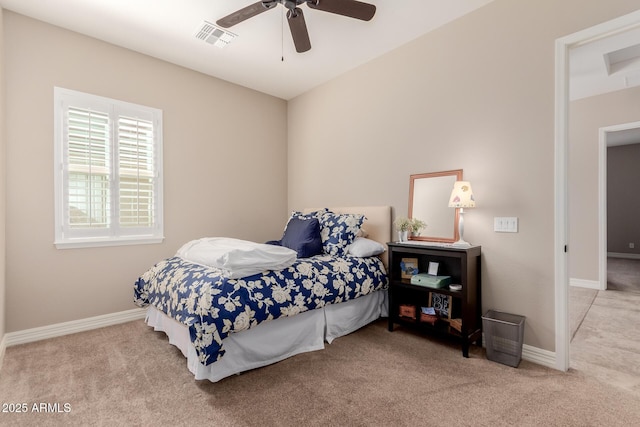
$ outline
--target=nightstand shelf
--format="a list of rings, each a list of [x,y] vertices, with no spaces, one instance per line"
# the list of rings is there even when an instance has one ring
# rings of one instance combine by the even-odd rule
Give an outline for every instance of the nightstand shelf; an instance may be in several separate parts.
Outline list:
[[[469,344],[475,342],[481,345],[481,295],[480,264],[481,248],[477,246],[462,248],[438,244],[431,245],[423,242],[409,242],[397,243],[388,243],[390,285],[389,290],[389,331],[393,331],[395,324],[415,329],[422,332],[449,337],[460,341],[464,358],[468,356]],[[410,278],[402,278],[400,263],[407,258],[417,259],[419,272],[427,272],[429,263],[434,262],[439,264],[438,275],[451,276],[452,283],[463,285],[461,290],[451,290],[447,287],[443,288],[434,288],[412,284]],[[450,301],[449,311],[450,316],[438,319],[435,325],[420,321],[420,307],[428,307],[431,293],[437,294]],[[415,316],[411,318],[400,316],[400,305],[415,308]],[[451,326],[448,319],[461,319],[460,332]]]

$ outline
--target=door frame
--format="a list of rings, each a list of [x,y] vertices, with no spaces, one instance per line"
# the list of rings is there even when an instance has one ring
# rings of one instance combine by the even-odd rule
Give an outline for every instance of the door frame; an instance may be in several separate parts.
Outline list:
[[[599,187],[599,280],[600,290],[607,290],[607,264],[608,253],[607,238],[608,238],[607,223],[607,150],[609,146],[609,134],[615,132],[636,129],[640,129],[640,121],[633,122],[603,127],[599,129],[599,175],[598,179]]]
[[[566,372],[569,368],[569,349],[570,337],[568,315],[568,291],[569,287],[568,264],[568,203],[568,141],[569,83],[569,53],[571,49],[608,36],[635,28],[640,27],[640,10],[631,13],[558,39],[555,44],[555,92],[554,173],[554,282],[555,292],[555,368]]]

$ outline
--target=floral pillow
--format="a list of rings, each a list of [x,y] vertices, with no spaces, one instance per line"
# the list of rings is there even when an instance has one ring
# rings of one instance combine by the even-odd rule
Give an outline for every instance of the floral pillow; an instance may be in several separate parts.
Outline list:
[[[349,246],[352,244],[359,231],[361,226],[365,219],[364,215],[356,214],[338,214],[328,211],[320,214],[320,234],[324,253],[335,256],[341,256],[347,254]]]
[[[315,218],[319,219],[324,213],[330,212],[331,211],[327,208],[323,208],[323,209],[316,211],[305,213],[298,211],[294,211],[291,213],[291,217],[297,217],[307,219],[311,218]]]

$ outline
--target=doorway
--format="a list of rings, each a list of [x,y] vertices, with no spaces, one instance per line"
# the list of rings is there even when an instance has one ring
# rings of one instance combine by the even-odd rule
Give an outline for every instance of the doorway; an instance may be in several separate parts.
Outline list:
[[[569,285],[568,262],[568,226],[569,222],[568,207],[568,141],[569,83],[569,53],[571,49],[602,39],[621,32],[640,28],[640,10],[624,16],[556,40],[556,80],[555,103],[556,107],[555,146],[555,207],[554,220],[555,263],[554,267],[555,275],[555,308],[556,322],[555,326],[556,338],[556,368],[565,371],[569,369],[569,349],[570,337],[568,315],[568,297]],[[602,229],[599,238],[603,239]]]
[[[619,196],[613,195],[614,201],[608,195],[608,187],[607,183],[610,178],[612,172],[620,173],[620,171],[611,171],[608,165],[609,149],[613,147],[628,148],[635,148],[640,142],[640,121],[628,123],[601,128],[599,138],[599,219],[599,280],[599,290],[607,290],[609,262],[610,256],[627,258],[639,258],[631,254],[635,252],[635,245],[640,243],[624,241],[617,229],[611,230],[614,236],[609,236],[608,218],[609,202],[615,205],[624,206],[616,201]],[[628,220],[617,218],[610,218],[615,225]],[[625,245],[629,246],[630,251],[626,250]],[[633,168],[637,168],[637,163]],[[635,240],[631,238],[627,240]]]

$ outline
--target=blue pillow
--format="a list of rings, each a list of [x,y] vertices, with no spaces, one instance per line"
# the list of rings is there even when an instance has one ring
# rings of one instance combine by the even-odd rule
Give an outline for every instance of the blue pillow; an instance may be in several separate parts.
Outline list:
[[[322,253],[322,242],[320,236],[320,227],[318,219],[314,218],[305,219],[298,217],[291,217],[288,223],[283,236],[280,242],[281,246],[287,247],[296,251],[299,258],[308,258]]]

